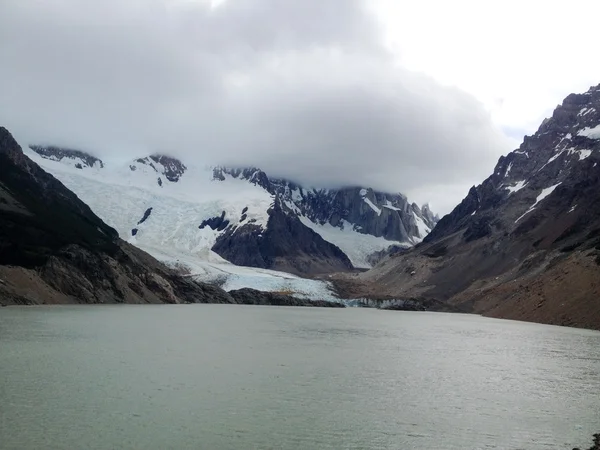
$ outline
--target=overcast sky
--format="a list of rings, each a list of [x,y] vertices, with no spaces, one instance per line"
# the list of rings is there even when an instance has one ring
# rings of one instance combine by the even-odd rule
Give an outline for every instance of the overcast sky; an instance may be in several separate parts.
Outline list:
[[[418,0],[220,0],[0,0],[0,121],[23,143],[48,143],[85,149],[107,160],[132,158],[160,150],[193,163],[260,166],[271,175],[288,177],[304,183],[321,186],[362,185],[406,193],[411,201],[431,203],[434,210],[445,214],[463,198],[469,187],[489,176],[499,156],[517,147],[524,134],[530,134],[568,93],[583,91],[600,81],[600,59],[597,55],[596,27],[587,18],[600,16],[600,1],[572,0],[568,3],[526,0]]]

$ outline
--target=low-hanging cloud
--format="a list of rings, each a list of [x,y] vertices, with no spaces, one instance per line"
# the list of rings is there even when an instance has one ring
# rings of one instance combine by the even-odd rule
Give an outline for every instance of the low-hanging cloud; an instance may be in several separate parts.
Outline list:
[[[51,0],[43,2],[24,0],[4,0],[0,8],[0,122],[27,143],[49,143],[85,149],[104,158],[132,158],[160,150],[194,163],[262,167],[267,173],[318,186],[367,185],[384,190],[405,192],[411,200],[429,201],[446,213],[471,184],[480,182],[492,169],[497,156],[509,149],[505,138],[493,127],[489,114],[477,100],[458,89],[440,85],[428,77],[403,69],[383,45],[378,23],[359,0],[227,0],[214,7],[205,1],[161,0]]]

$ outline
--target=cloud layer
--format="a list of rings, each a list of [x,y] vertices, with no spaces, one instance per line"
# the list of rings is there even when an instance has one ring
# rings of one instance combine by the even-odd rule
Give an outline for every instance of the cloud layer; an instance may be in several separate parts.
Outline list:
[[[442,86],[428,77],[405,70],[383,44],[380,25],[359,0],[226,0],[215,7],[204,1],[164,0],[48,0],[3,0],[0,16],[0,122],[22,140],[83,148],[104,158],[132,158],[160,150],[194,163],[260,166],[271,174],[318,186],[369,185],[382,190],[405,192],[412,201],[432,201],[434,208],[446,213],[462,197],[470,185],[480,182],[492,169],[496,158],[510,149],[505,138],[493,126],[488,112],[475,98],[455,88]]]

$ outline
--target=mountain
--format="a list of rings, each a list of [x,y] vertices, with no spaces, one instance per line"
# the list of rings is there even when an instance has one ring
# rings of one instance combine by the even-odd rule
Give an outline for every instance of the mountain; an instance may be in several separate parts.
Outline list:
[[[119,239],[117,232],[94,214],[89,207],[59,181],[25,156],[17,143],[5,128],[0,127],[0,303],[34,304],[45,303],[161,303],[202,302],[235,303],[234,299],[221,289],[180,277],[146,253]],[[95,166],[99,162],[79,154],[79,159],[89,165]]]
[[[368,273],[346,281],[346,290],[356,295],[404,296],[439,299],[468,311],[498,317],[528,320],[557,324],[600,328],[600,85],[584,93],[569,95],[542,124],[534,135],[525,137],[520,147],[498,161],[493,173],[481,185],[472,187],[463,201],[447,216],[443,217],[422,243],[409,251],[390,257]]]
[[[400,194],[391,195],[360,187],[333,189],[306,188],[288,180],[272,178],[258,168],[199,167],[159,154],[132,160],[124,164],[115,164],[101,160],[81,151],[47,146],[33,146],[27,154],[63,182],[89,205],[104,220],[116,229],[122,238],[164,261],[177,262],[193,273],[211,271],[205,263],[219,263],[225,260],[239,266],[276,270],[303,276],[368,268],[372,266],[372,256],[393,247],[409,247],[422,240],[439,219],[426,207],[420,208]]]

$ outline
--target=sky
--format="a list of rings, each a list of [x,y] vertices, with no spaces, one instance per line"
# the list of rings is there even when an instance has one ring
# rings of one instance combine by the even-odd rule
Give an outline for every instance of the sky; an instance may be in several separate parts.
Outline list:
[[[470,188],[490,175],[499,156],[516,148],[525,134],[533,134],[540,123],[570,92],[581,92],[600,82],[600,67],[593,24],[587,18],[600,16],[600,1],[572,0],[568,3],[531,0],[419,0],[211,0],[1,0],[0,9],[0,125],[7,127],[22,144],[39,143],[79,148],[109,161],[125,160],[157,152],[173,155],[188,163],[260,167],[271,176],[286,177],[307,185],[327,187],[357,185],[406,194],[411,202],[430,203],[434,212],[449,213]]]

